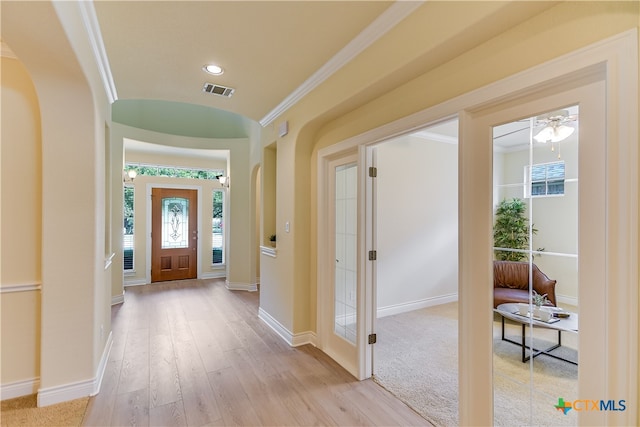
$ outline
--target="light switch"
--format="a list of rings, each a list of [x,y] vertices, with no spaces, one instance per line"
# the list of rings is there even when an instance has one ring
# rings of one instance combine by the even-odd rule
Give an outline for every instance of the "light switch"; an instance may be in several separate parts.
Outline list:
[[[290,224],[287,220],[287,222],[285,222],[285,232],[289,233],[290,229]]]

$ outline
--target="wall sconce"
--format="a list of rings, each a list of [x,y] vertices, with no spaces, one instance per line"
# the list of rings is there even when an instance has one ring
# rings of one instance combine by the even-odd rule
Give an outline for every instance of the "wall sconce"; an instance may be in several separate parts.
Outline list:
[[[217,178],[223,188],[228,188],[229,186],[229,178],[228,176],[218,175]]]
[[[123,169],[123,182],[133,182],[137,174],[136,170],[132,169],[127,170],[129,171],[124,171]]]

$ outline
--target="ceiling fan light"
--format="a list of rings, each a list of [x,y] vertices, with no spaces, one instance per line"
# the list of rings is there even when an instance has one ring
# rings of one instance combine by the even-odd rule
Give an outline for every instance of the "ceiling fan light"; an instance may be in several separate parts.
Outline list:
[[[545,126],[539,133],[534,136],[534,139],[538,142],[544,143],[548,142],[552,140],[554,133],[554,129],[550,126]]]
[[[551,142],[559,142],[567,138],[576,130],[572,127],[563,125],[558,126],[547,126],[534,136],[534,139],[538,142],[544,143]]]
[[[575,129],[573,127],[562,125],[561,125],[554,128],[553,137],[551,140],[553,142],[558,142],[563,140],[567,138],[574,133]]]
[[[222,75],[224,72],[223,68],[217,65],[213,64],[208,64],[203,67],[203,70],[208,73],[214,75]]]

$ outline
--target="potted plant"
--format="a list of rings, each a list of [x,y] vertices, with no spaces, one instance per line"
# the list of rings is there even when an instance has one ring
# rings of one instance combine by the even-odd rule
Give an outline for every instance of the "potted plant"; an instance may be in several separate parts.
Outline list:
[[[534,289],[532,297],[533,303],[537,308],[539,308],[544,305],[545,305],[550,302],[547,297],[547,294],[539,295]]]
[[[541,307],[545,305],[550,302],[547,297],[547,294],[541,294],[543,295],[538,294],[535,290],[533,290],[532,301],[535,306],[533,316],[539,318],[544,321],[548,321],[552,316],[550,312],[542,310]]]
[[[529,228],[528,219],[525,215],[526,209],[526,203],[517,197],[510,200],[504,199],[498,206],[496,210],[493,234],[494,240],[494,247],[500,248],[519,249],[523,250],[529,248]],[[527,253],[499,250],[495,250],[495,256],[497,260],[514,261],[519,261],[526,259]],[[535,234],[538,230],[532,227],[530,233]]]
[[[272,247],[276,247],[276,236],[277,235],[273,234],[269,236],[269,240]]]

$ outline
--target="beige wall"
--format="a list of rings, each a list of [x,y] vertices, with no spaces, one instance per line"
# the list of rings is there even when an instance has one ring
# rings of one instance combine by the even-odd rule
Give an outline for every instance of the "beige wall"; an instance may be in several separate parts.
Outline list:
[[[269,276],[263,268],[261,280],[271,286],[262,290],[261,301],[269,301],[268,313],[284,325],[291,325],[293,334],[315,329],[316,313],[316,226],[317,150],[337,143],[455,97],[613,35],[638,26],[638,4],[634,2],[572,2],[529,5],[540,9],[519,12],[514,9],[517,5],[500,2],[474,2],[472,6],[464,2],[428,2],[278,119],[290,121],[289,134],[283,138],[277,138],[271,129],[264,129],[263,144],[268,145],[274,140],[278,140],[278,228],[289,219],[293,226],[290,235],[278,240],[278,257]],[[279,295],[294,295],[293,307]],[[450,47],[450,58],[443,58],[445,47]],[[493,37],[490,27],[501,29]],[[529,19],[522,18],[527,13],[534,13]],[[475,31],[469,31],[468,25],[474,25]],[[448,32],[449,37],[442,37],[442,31]],[[512,22],[512,27],[498,25]],[[500,16],[498,22],[489,18]]]
[[[25,360],[39,358],[40,387],[38,396],[39,404],[49,404],[95,392],[98,374],[107,346],[110,330],[109,290],[110,268],[105,259],[105,216],[106,182],[104,154],[105,130],[110,117],[107,98],[87,39],[73,37],[78,30],[84,32],[77,3],[54,4],[45,2],[31,3],[12,2],[2,4],[2,38],[26,67],[35,87],[40,112],[39,123],[35,124],[41,132],[41,153],[42,165],[40,169],[42,210],[38,223],[43,227],[40,235],[42,296],[40,302],[40,347],[37,356],[25,355]],[[65,108],[60,108],[60,101],[65,99]],[[3,127],[8,124],[3,113]],[[30,304],[37,304],[32,297]],[[9,319],[13,323],[20,319]]]
[[[0,373],[0,383],[4,385],[18,381],[37,379],[40,374],[40,292],[39,288],[42,279],[41,256],[42,175],[40,111],[36,92],[28,72],[19,60],[2,56],[1,104],[2,112],[1,143],[2,161],[0,171],[2,175],[1,202],[2,209],[1,224],[2,267],[0,279],[1,317],[1,335],[2,361]],[[6,292],[17,288],[21,292]]]
[[[431,51],[441,48],[434,40],[443,40],[437,33],[441,28],[431,28],[424,23],[432,21],[432,7],[441,8],[439,18],[448,22],[449,16],[456,16],[462,24],[452,23],[450,30],[457,29],[459,38],[464,39],[464,20],[495,15],[498,3],[481,2],[474,5],[478,10],[465,8],[456,2],[434,4],[427,3],[396,28],[328,80],[305,99],[281,116],[291,123],[289,135],[278,140],[278,174],[284,182],[278,182],[278,193],[291,194],[279,203],[278,212],[282,218],[293,217],[293,235],[278,244],[278,260],[283,253],[277,277],[268,279],[280,288],[273,293],[284,292],[295,297],[293,306],[269,307],[271,314],[278,319],[295,318],[293,333],[315,328],[316,260],[317,239],[315,211],[317,150],[331,145],[503,78],[618,33],[638,26],[638,4],[629,2],[560,3],[546,10],[486,41],[472,46],[444,64],[433,64],[431,69],[425,64],[423,73],[410,80],[400,80],[404,74],[395,69],[388,75],[372,75],[375,70],[389,70],[380,64],[381,57],[388,64],[406,64],[407,70],[414,70],[416,58],[426,58]],[[375,91],[374,83],[394,79],[397,87],[354,109],[348,110],[335,94],[339,93],[355,102],[371,90]],[[295,252],[293,259],[285,256],[291,251]],[[291,188],[291,180],[295,180],[295,189]],[[404,38],[412,34],[416,39]],[[291,277],[291,265],[295,273]],[[268,293],[261,298],[269,299]]]

